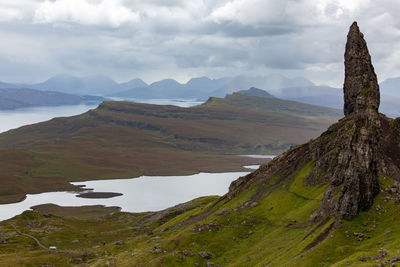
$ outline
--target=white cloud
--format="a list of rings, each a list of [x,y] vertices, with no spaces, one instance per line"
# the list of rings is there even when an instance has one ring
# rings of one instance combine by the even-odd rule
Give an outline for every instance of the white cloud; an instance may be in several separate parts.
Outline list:
[[[24,18],[23,17],[22,13],[17,9],[4,7],[0,7],[0,21],[11,21],[16,20]]]
[[[41,79],[59,72],[72,72],[79,75],[105,73],[124,80],[134,77],[142,77],[150,81],[163,77],[175,78],[202,75],[214,76],[233,75],[244,72],[258,74],[273,72],[301,75],[326,83],[333,83],[339,86],[343,81],[343,51],[348,28],[354,20],[358,21],[368,43],[379,77],[400,76],[399,62],[400,40],[400,0],[193,0],[0,0],[0,33],[3,37],[0,46],[0,67],[11,71],[0,73],[0,80],[5,79],[13,72],[15,77],[19,76],[23,79],[34,76],[35,71],[40,70]],[[27,59],[31,68],[20,68]]]
[[[124,24],[128,24],[137,23],[140,18],[138,14],[125,6],[123,4],[120,0],[103,0],[99,1],[81,0],[62,0],[50,1],[46,0],[45,2],[41,3],[35,12],[34,19],[35,23],[47,23],[54,24],[73,23],[86,25],[105,26],[118,27]]]

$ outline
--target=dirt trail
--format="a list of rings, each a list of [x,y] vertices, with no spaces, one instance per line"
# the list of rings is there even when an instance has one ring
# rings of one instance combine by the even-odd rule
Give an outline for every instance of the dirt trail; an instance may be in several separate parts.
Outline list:
[[[42,244],[38,239],[31,235],[21,232],[14,224],[10,223],[7,223],[19,234],[25,236],[35,241],[38,245],[40,247],[44,249],[49,251],[50,249]]]

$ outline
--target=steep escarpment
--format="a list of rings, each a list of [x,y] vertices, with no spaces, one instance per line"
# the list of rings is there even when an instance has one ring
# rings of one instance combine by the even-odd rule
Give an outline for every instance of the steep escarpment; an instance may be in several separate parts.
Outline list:
[[[330,216],[338,218],[353,219],[359,212],[367,210],[372,206],[375,196],[380,192],[379,181],[379,175],[385,175],[399,180],[399,137],[398,120],[392,120],[378,113],[380,100],[379,87],[366,43],[357,23],[352,23],[347,39],[345,56],[344,111],[345,117],[331,127],[319,137],[302,146],[293,148],[288,151],[257,172],[232,183],[229,195],[234,195],[245,188],[255,180],[267,180],[277,175],[288,180],[300,167],[312,162],[312,170],[304,180],[304,184],[310,187],[327,183],[328,187],[324,194],[320,208],[313,213],[312,219],[317,221]]]

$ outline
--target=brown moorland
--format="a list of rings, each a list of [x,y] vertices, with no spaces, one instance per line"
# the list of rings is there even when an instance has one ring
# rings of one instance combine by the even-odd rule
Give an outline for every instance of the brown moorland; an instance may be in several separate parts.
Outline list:
[[[238,94],[234,94],[224,98],[211,98],[205,104],[190,108],[185,108],[125,102],[103,102],[98,108],[77,116],[53,119],[42,123],[26,126],[0,134],[0,180],[2,184],[0,191],[0,203],[8,203],[22,200],[26,193],[36,193],[59,190],[78,190],[68,182],[96,179],[127,178],[143,175],[180,175],[191,174],[202,171],[213,172],[234,171],[243,170],[242,165],[263,163],[267,161],[236,156],[240,154],[276,154],[317,136],[340,117],[340,111],[326,108],[272,98],[262,98]]]

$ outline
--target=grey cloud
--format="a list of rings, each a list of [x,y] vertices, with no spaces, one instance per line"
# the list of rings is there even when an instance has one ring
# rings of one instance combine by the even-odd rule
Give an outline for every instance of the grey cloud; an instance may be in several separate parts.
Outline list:
[[[229,37],[260,37],[264,36],[285,35],[295,33],[303,30],[301,28],[295,25],[278,25],[280,24],[258,25],[253,26],[251,25],[245,25],[235,22],[224,22],[219,24],[215,23],[208,24],[205,33],[211,34],[216,33],[228,36]]]
[[[102,73],[121,80],[127,80],[134,77],[144,77],[150,82],[157,79],[161,76],[181,79],[191,76],[207,75],[212,77],[232,75],[251,72],[255,75],[276,72],[288,75],[305,76],[319,82],[339,86],[343,78],[342,67],[344,44],[348,28],[353,20],[358,20],[368,42],[378,73],[380,77],[400,76],[399,66],[400,56],[400,19],[397,15],[400,10],[400,5],[397,0],[389,0],[362,2],[357,8],[345,7],[350,3],[343,0],[321,1],[319,7],[314,0],[289,1],[234,1],[241,4],[235,12],[245,12],[234,16],[223,14],[227,19],[216,20],[211,16],[214,11],[233,1],[223,0],[185,1],[181,0],[151,0],[147,1],[131,0],[118,1],[122,6],[140,14],[136,23],[123,23],[116,27],[99,24],[63,23],[61,19],[54,18],[54,23],[37,24],[34,20],[34,12],[41,0],[30,1],[22,0],[20,6],[14,3],[13,8],[18,8],[25,17],[19,20],[0,21],[0,32],[3,38],[0,44],[0,66],[3,70],[0,74],[0,80],[13,81],[19,80],[29,82],[29,79],[45,79],[52,75],[63,72],[81,76]],[[11,60],[25,57],[30,60]]]

